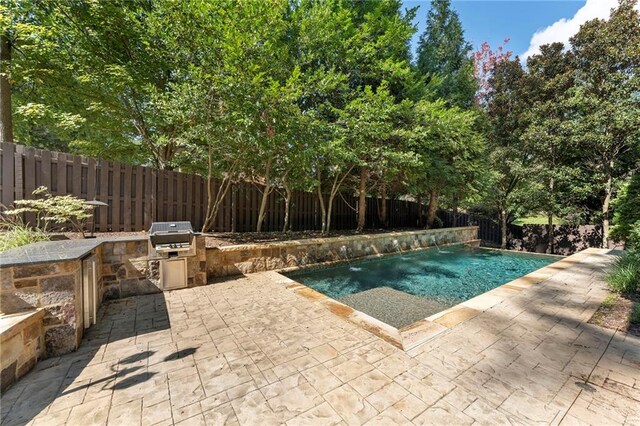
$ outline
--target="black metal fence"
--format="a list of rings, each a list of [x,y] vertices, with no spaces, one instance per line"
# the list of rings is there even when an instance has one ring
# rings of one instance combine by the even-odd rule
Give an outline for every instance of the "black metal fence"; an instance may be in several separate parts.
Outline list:
[[[456,213],[448,210],[439,210],[437,214],[443,223],[443,227],[452,227],[475,226],[479,226],[478,237],[484,245],[493,246],[499,246],[501,243],[501,232],[499,223],[493,219],[483,216],[459,212]]]

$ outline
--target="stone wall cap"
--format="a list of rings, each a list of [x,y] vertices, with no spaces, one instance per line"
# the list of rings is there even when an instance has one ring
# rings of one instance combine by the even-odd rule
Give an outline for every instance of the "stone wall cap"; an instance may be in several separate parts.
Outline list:
[[[0,314],[0,341],[4,341],[14,335],[21,330],[20,324],[26,321],[42,319],[45,314],[45,309],[41,308],[33,310],[12,314]]]
[[[410,235],[424,235],[436,233],[447,232],[454,230],[458,231],[463,230],[478,229],[478,226],[468,226],[464,227],[446,228],[416,230],[412,231],[396,231],[381,233],[368,234],[366,233],[354,235],[327,237],[313,238],[294,240],[263,243],[255,243],[241,244],[217,247],[208,247],[207,250],[231,251],[290,247],[301,245],[333,243],[340,241],[352,241],[365,240],[405,236]]]

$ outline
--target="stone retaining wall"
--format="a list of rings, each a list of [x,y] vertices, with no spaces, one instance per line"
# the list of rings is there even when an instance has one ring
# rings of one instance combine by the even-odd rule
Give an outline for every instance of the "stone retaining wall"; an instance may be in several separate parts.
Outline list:
[[[211,277],[220,277],[300,266],[332,261],[349,259],[421,248],[444,244],[469,242],[477,239],[478,227],[449,228],[404,232],[396,232],[380,234],[368,234],[340,237],[322,238],[261,244],[247,244],[213,248],[207,248],[206,253],[207,274]]]
[[[44,336],[43,323],[44,309],[24,314],[17,314],[4,318],[0,335],[0,366],[1,370],[0,383],[0,389],[3,393],[9,386],[33,368],[44,351]]]

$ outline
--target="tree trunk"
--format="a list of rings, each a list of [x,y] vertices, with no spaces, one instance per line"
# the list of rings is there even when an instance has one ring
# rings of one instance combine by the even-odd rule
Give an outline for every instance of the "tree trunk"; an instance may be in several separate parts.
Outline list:
[[[9,78],[9,67],[11,63],[11,44],[6,33],[0,34],[0,60],[3,72],[0,75],[0,142],[14,142],[13,135],[12,110],[11,86]]]
[[[503,207],[500,212],[501,230],[501,248],[506,250],[507,246],[507,213],[506,211]]]
[[[387,201],[387,197],[386,186],[383,182],[381,185],[380,196],[379,220],[380,220],[382,227],[387,228],[389,224],[388,222]]]
[[[613,182],[612,176],[612,172],[614,164],[612,160],[608,163],[606,171],[607,177],[607,181],[605,187],[605,197],[603,201],[602,208],[603,217],[602,244],[602,248],[609,248],[609,232],[610,222],[609,217],[610,203],[612,198]]]
[[[259,210],[256,227],[256,232],[262,232],[262,227],[265,215],[269,193],[271,192],[270,175],[271,159],[268,159],[266,165],[264,180],[265,180],[265,187],[263,191]]]
[[[318,173],[318,180],[317,193],[319,201],[321,212],[321,231],[323,234],[327,232],[326,229],[327,229],[326,216],[326,210],[323,196],[322,192],[321,181],[321,174],[319,170]]]
[[[547,254],[554,254],[554,240],[553,217],[553,212],[548,212],[548,240],[547,251],[546,249]],[[551,178],[549,184],[550,194],[552,202],[555,204],[554,184],[555,184],[554,178]]]
[[[366,188],[368,173],[368,167],[362,167],[360,173],[359,193],[358,208],[358,219],[356,232],[361,232],[364,230],[366,223]]]
[[[437,207],[437,199],[438,193],[435,189],[430,192],[429,197],[429,203],[427,213],[427,223],[426,225],[427,229],[432,228],[436,217]]]
[[[213,196],[212,181],[212,156],[211,147],[209,147],[208,156],[207,183],[207,209],[205,215],[205,219],[202,227],[201,232],[208,232],[212,228],[222,203],[232,184],[231,176],[235,173],[236,163],[230,167],[227,171],[226,177],[223,178],[216,192],[215,197]]]
[[[292,192],[288,184],[284,183],[285,195],[285,214],[284,219],[283,232],[287,232],[289,231],[290,209],[290,204],[292,196]]]
[[[334,203],[335,193],[332,192],[330,195],[328,200],[326,226],[326,233],[329,233],[331,228],[332,214],[332,208]]]
[[[418,211],[417,225],[418,227],[422,227],[423,226],[422,215],[422,200],[420,196],[418,196],[417,195],[416,200]]]

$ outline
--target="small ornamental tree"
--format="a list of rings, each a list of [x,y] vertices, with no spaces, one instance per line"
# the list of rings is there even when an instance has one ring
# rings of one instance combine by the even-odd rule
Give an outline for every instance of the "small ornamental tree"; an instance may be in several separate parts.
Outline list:
[[[27,213],[32,213],[36,215],[36,220],[35,227],[46,233],[49,232],[51,224],[59,224],[57,225],[69,224],[84,236],[83,224],[86,219],[92,217],[92,206],[86,204],[84,200],[71,195],[59,196],[55,196],[50,193],[46,187],[42,186],[31,193],[38,198],[31,199],[15,200],[13,209],[5,211],[4,214],[10,216],[15,216]]]

